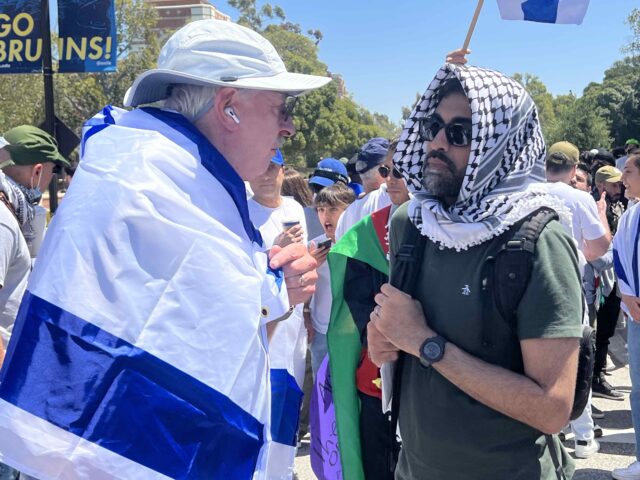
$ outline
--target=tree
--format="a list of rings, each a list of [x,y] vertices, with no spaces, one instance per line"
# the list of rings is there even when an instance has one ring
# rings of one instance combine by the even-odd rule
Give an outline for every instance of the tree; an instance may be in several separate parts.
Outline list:
[[[635,7],[629,15],[626,22],[630,27],[632,31],[633,37],[631,41],[623,50],[628,53],[635,54],[640,54],[640,9],[636,8]]]
[[[586,150],[598,147],[611,148],[611,139],[609,135],[609,126],[606,121],[600,113],[596,104],[590,97],[584,96],[569,103],[570,98],[566,98],[567,101],[558,118],[556,128],[550,137],[546,138],[547,144],[552,144],[558,141],[565,140],[574,144],[581,150]]]
[[[554,108],[554,102],[553,95],[547,89],[543,82],[536,76],[529,73],[517,73],[512,77],[521,84],[528,92],[536,104],[544,136],[546,138],[550,137],[556,128],[556,116]]]

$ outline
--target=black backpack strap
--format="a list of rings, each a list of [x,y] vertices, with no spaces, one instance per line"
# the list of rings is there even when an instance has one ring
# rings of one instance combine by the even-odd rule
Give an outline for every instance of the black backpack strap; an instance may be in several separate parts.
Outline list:
[[[488,257],[486,263],[493,264],[493,272],[491,276],[487,266],[487,276],[482,278],[489,284],[485,291],[489,294],[487,300],[494,301],[500,315],[515,329],[517,322],[517,308],[526,290],[532,271],[536,244],[542,232],[549,222],[559,219],[558,214],[553,210],[547,207],[542,207],[527,216],[512,227],[513,235],[508,235],[505,242],[497,253],[494,258]],[[485,337],[483,339],[490,343],[490,338]]]
[[[555,446],[553,435],[547,434],[546,433],[545,437],[552,459],[554,466],[554,470],[556,474],[558,480],[567,480],[559,458],[558,451]]]
[[[394,266],[390,274],[390,284],[413,297],[417,278],[422,265],[422,258],[426,244],[426,237],[407,219],[405,225],[401,244],[395,256]],[[391,473],[395,471],[399,453],[399,446],[396,440],[402,380],[402,373],[405,361],[405,353],[401,351],[395,365],[393,377],[391,415],[389,426],[389,438],[391,443],[389,464]]]
[[[490,317],[494,303],[499,313],[515,332],[517,328],[517,308],[525,292],[532,273],[536,244],[542,232],[549,222],[559,219],[558,214],[553,210],[547,207],[542,207],[529,215],[512,227],[513,235],[507,235],[507,239],[495,255],[487,257],[483,266],[482,277],[483,307],[483,346],[491,348],[493,342]],[[558,480],[566,480],[558,452],[552,435],[545,435],[546,440],[553,463],[555,472]]]

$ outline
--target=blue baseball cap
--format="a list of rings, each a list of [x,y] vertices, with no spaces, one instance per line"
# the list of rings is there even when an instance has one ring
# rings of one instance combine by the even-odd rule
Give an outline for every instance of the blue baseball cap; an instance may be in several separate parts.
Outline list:
[[[272,156],[271,162],[276,164],[280,166],[284,166],[285,162],[281,152],[278,148],[278,150],[276,150],[276,154],[273,158]]]
[[[387,139],[380,137],[374,137],[367,142],[361,149],[358,154],[356,164],[356,172],[361,173],[365,172],[375,167],[383,162],[387,155],[389,147],[389,142]]]
[[[316,184],[325,187],[330,186],[337,182],[342,182],[346,185],[349,181],[349,180],[346,168],[344,164],[335,158],[327,158],[320,161],[314,171],[312,176],[309,180],[309,184]]]

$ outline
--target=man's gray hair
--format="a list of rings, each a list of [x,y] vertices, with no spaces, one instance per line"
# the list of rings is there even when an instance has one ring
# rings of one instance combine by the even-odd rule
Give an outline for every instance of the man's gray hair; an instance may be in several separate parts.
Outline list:
[[[164,107],[181,113],[190,121],[194,123],[213,107],[215,97],[218,87],[212,86],[205,86],[185,84],[177,84],[172,87],[170,95],[164,102]]]

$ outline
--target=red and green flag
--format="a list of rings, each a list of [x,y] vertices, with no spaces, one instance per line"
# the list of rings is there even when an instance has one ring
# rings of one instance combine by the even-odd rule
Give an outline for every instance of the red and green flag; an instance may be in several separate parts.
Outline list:
[[[360,408],[356,384],[356,372],[360,359],[362,347],[359,332],[342,293],[351,286],[345,284],[345,276],[349,259],[355,259],[388,276],[389,266],[387,257],[388,251],[388,222],[390,214],[390,206],[366,217],[352,227],[331,250],[328,256],[330,270],[333,301],[327,337],[336,421],[342,468],[342,479],[347,480],[364,480],[361,453],[359,415]]]

